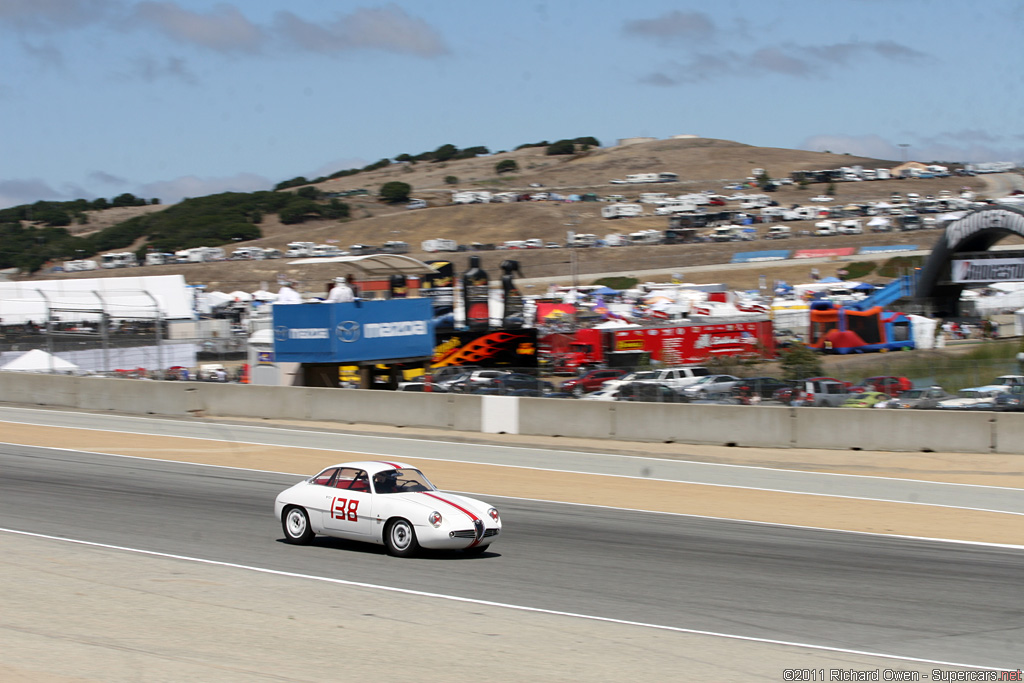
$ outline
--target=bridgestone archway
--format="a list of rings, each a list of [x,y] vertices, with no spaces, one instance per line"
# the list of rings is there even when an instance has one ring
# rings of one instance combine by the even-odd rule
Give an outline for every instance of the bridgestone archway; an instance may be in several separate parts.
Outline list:
[[[955,317],[959,315],[959,300],[965,284],[952,282],[951,269],[952,263],[958,254],[973,252],[986,251],[1003,238],[1012,235],[1024,236],[1024,211],[1008,206],[1001,206],[975,211],[960,219],[949,224],[934,247],[918,278],[916,299],[933,315],[941,317]]]

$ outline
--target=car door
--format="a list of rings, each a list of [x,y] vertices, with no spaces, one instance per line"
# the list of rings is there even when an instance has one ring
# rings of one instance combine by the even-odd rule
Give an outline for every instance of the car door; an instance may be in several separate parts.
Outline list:
[[[372,500],[367,473],[360,469],[347,467],[339,469],[330,486],[324,488],[324,512],[323,527],[326,533],[335,537],[357,538],[370,535],[372,524]]]

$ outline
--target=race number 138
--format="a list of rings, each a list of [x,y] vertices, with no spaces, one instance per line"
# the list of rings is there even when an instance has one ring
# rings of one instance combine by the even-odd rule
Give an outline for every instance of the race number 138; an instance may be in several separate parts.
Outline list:
[[[332,519],[346,520],[353,522],[357,522],[357,512],[359,501],[335,497],[332,502],[331,513]]]

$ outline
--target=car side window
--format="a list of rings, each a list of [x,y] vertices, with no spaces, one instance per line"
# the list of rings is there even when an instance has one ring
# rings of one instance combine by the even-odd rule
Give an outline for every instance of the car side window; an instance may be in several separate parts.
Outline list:
[[[338,472],[338,468],[328,468],[311,479],[311,483],[324,486],[332,486]]]
[[[334,483],[335,488],[343,489],[369,491],[369,483],[367,473],[363,470],[355,468],[340,468]]]

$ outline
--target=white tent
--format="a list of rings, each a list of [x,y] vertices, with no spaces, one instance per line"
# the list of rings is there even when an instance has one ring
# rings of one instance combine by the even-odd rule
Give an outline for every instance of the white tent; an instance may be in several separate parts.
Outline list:
[[[247,302],[252,300],[254,296],[247,292],[239,290],[237,290],[230,293],[229,296],[233,298],[233,300],[238,301],[243,301]]]
[[[0,370],[7,371],[38,372],[60,372],[67,373],[79,370],[78,366],[55,356],[41,349],[34,349],[1,366]]]

